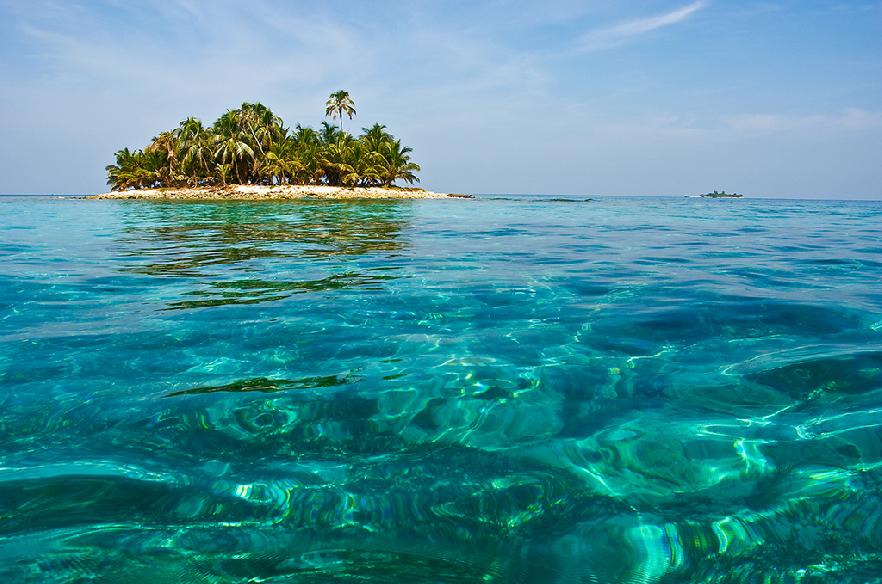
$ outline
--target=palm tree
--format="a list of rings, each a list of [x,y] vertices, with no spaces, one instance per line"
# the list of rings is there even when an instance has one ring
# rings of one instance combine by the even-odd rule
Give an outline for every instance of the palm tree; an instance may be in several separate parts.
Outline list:
[[[106,167],[108,174],[108,183],[113,190],[124,190],[132,188],[151,188],[159,186],[168,186],[163,182],[167,165],[167,161],[164,153],[155,150],[146,152],[141,150],[134,151],[124,148],[116,153],[116,164],[111,164]]]
[[[161,133],[153,139],[152,143],[143,151],[146,153],[155,153],[160,156],[163,162],[159,169],[161,175],[160,179],[164,186],[171,186],[178,181],[178,177],[176,173],[176,165],[180,148],[180,142],[175,133],[170,131],[166,131]]]
[[[363,138],[356,143],[352,153],[352,164],[355,170],[356,178],[356,182],[362,186],[369,186],[381,184],[382,178],[384,158],[379,152],[371,148]]]
[[[200,179],[208,179],[212,172],[209,166],[213,164],[213,134],[205,129],[201,121],[196,118],[190,117],[180,123],[179,127],[174,132],[180,144],[179,153],[183,171],[189,175],[192,186],[198,186]]]
[[[304,168],[297,154],[296,146],[293,140],[287,139],[276,144],[271,151],[267,152],[261,163],[258,175],[261,182],[265,184],[278,184],[291,183],[304,174]]]
[[[228,164],[234,169],[238,184],[243,184],[241,170],[242,162],[247,162],[250,158],[253,162],[254,156],[254,151],[248,144],[243,141],[239,140],[237,136],[229,136],[227,137],[220,137],[215,153],[215,157],[219,159],[222,164]]]
[[[214,157],[222,164],[229,164],[235,175],[238,183],[242,184],[241,164],[249,159],[253,161],[255,157],[254,149],[245,141],[246,136],[240,131],[239,116],[240,110],[231,110],[222,115],[215,123],[213,127],[215,148]]]
[[[227,182],[231,168],[230,164],[225,164],[218,164],[215,168],[217,175],[221,182],[221,184],[225,186]]]
[[[363,132],[364,132],[361,138],[371,149],[378,151],[384,142],[393,140],[393,137],[386,131],[386,126],[378,123],[369,128],[362,128]]]
[[[341,90],[331,94],[326,104],[326,116],[331,117],[339,117],[340,121],[340,129],[343,130],[343,125],[342,121],[344,113],[351,119],[356,113],[354,106],[354,102],[351,98],[348,92]]]
[[[312,128],[308,127],[304,127],[298,124],[295,129],[291,132],[290,137],[297,145],[308,144],[318,144],[321,140],[318,132]]]
[[[269,184],[273,184],[276,179],[282,185],[289,171],[289,167],[287,161],[276,152],[268,152],[259,169],[259,176],[262,182]]]
[[[322,136],[314,129],[298,125],[290,137],[292,143],[294,155],[298,162],[296,175],[298,179],[302,179],[305,183],[312,184],[320,183],[324,175],[323,169],[320,160],[320,155],[323,145]],[[328,125],[326,122],[322,124],[332,129],[335,127]]]
[[[323,168],[326,180],[329,185],[343,185],[352,186],[358,179],[353,162],[357,157],[355,150],[358,143],[346,134],[339,134],[335,141],[325,146],[321,152],[321,164]]]
[[[383,143],[381,152],[385,161],[383,177],[383,183],[387,186],[391,186],[395,180],[401,179],[411,185],[415,182],[419,182],[419,178],[414,174],[422,169],[418,164],[411,162],[410,158],[411,148],[402,146],[400,140],[390,140]]]
[[[234,110],[237,114],[237,123],[243,138],[257,155],[253,158],[252,174],[256,175],[260,173],[261,160],[274,146],[285,138],[287,132],[280,117],[274,114],[269,108],[259,103],[243,103],[239,110]]]
[[[107,182],[112,190],[125,190],[136,186],[136,181],[134,179],[134,170],[138,165],[138,153],[130,151],[131,150],[127,147],[120,150],[115,153],[116,164],[111,164],[106,166],[106,170],[108,174]]]
[[[344,135],[343,131],[325,121],[323,121],[320,128],[317,133],[320,140],[325,146],[336,142],[338,138]]]
[[[343,115],[355,115],[354,104],[345,91],[330,95],[326,115],[340,118],[340,126],[324,121],[318,130],[298,125],[289,132],[281,119],[261,103],[245,103],[224,113],[208,128],[195,118],[187,118],[173,130],[159,133],[144,150],[123,149],[116,152],[116,162],[106,166],[108,184],[115,190],[168,187],[186,183],[194,186],[233,182],[237,184],[284,184],[289,183],[357,186],[392,185],[399,179],[408,183],[419,182],[416,174],[421,168],[410,159],[411,149],[403,145],[379,123],[365,129],[357,139],[342,129]]]

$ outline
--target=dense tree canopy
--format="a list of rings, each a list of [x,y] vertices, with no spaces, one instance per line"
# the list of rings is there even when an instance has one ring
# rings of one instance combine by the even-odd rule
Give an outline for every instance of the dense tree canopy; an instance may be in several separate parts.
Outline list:
[[[379,123],[365,129],[357,138],[326,121],[318,130],[298,125],[288,130],[280,117],[260,103],[245,103],[239,108],[228,111],[208,128],[195,118],[187,118],[174,130],[162,132],[143,150],[122,149],[116,153],[116,163],[107,166],[108,184],[115,190],[146,188],[240,184],[324,184],[344,186],[389,186],[400,180],[410,184],[420,181],[415,174],[421,168],[410,160],[411,149],[404,146]],[[329,99],[327,114],[340,117],[354,114],[354,105],[346,92],[337,92]]]

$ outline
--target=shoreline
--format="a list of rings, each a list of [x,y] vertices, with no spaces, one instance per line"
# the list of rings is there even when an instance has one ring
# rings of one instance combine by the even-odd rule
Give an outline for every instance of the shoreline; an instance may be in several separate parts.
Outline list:
[[[308,198],[329,199],[425,199],[474,198],[470,195],[440,193],[413,188],[391,187],[350,187],[319,185],[227,185],[225,186],[214,186],[125,190],[87,196],[86,199],[117,199],[203,201],[242,200],[283,200]]]

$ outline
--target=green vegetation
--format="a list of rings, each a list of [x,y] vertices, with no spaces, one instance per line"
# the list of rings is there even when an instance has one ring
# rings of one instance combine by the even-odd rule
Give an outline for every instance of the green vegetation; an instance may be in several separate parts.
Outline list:
[[[355,137],[341,129],[344,114],[351,119],[355,114],[354,103],[346,91],[332,93],[327,103],[326,115],[340,118],[340,127],[324,122],[318,130],[298,125],[292,130],[286,128],[282,119],[261,103],[247,103],[222,115],[211,127],[205,127],[199,119],[188,117],[174,130],[162,132],[143,150],[121,149],[116,154],[116,163],[107,166],[108,183],[113,190],[172,187],[191,187],[234,184],[280,185],[287,184],[325,184],[335,186],[390,186],[399,180],[412,184],[419,181],[416,174],[421,168],[410,160],[411,148],[404,146],[379,123],[364,129],[362,135]]]

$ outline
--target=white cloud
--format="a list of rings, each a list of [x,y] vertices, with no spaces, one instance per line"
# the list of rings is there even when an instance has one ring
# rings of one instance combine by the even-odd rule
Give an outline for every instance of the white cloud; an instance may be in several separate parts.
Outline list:
[[[697,0],[691,4],[664,14],[631,20],[607,27],[587,32],[577,40],[575,47],[577,52],[587,52],[615,47],[645,34],[682,22],[706,6],[705,0]]]

